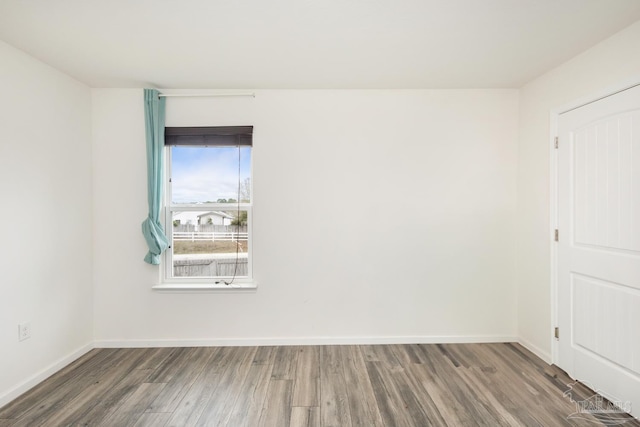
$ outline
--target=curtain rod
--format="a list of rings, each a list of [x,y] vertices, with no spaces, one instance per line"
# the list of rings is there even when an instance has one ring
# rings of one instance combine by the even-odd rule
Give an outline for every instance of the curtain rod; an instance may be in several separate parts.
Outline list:
[[[245,93],[243,92],[241,93],[221,93],[215,94],[211,93],[207,94],[208,93],[198,93],[176,94],[159,94],[159,97],[251,97],[255,98],[255,92],[249,92]]]

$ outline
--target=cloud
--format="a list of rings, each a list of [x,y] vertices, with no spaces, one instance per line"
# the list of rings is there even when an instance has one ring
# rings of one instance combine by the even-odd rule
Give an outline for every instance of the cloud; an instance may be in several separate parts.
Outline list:
[[[238,198],[238,149],[234,147],[172,147],[172,203],[193,203],[213,201],[220,199]],[[250,176],[250,148],[243,148],[241,152],[241,162],[240,181]]]

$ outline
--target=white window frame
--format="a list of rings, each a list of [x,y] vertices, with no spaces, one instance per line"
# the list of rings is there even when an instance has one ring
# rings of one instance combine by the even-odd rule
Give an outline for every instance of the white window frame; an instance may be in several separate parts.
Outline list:
[[[252,224],[253,214],[253,147],[251,147],[251,160],[250,203],[213,203],[191,204],[171,204],[172,199],[171,164],[171,146],[165,146],[165,189],[163,201],[163,220],[165,231],[171,245],[162,255],[160,284],[152,287],[156,290],[179,291],[185,290],[206,291],[238,291],[255,290],[257,285],[253,277],[253,228]],[[247,267],[247,276],[236,277],[228,286],[224,281],[231,282],[231,276],[209,277],[173,277],[173,235],[172,212],[177,211],[183,212],[188,211],[234,211],[238,209],[247,211],[247,252],[248,256]]]

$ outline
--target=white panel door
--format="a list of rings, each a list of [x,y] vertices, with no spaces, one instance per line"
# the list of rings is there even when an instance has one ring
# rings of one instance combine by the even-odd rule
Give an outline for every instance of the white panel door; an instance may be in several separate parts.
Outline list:
[[[558,318],[560,330],[558,365],[576,379],[586,382],[606,397],[631,404],[631,411],[634,416],[640,415],[640,87],[635,87],[563,114],[559,118],[558,177]]]

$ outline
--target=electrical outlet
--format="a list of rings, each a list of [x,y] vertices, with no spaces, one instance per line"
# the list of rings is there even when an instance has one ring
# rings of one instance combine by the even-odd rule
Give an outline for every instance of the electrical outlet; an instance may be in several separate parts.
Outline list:
[[[25,323],[20,323],[18,326],[18,339],[19,341],[23,341],[30,338],[31,336],[31,326],[30,322],[23,322]]]

